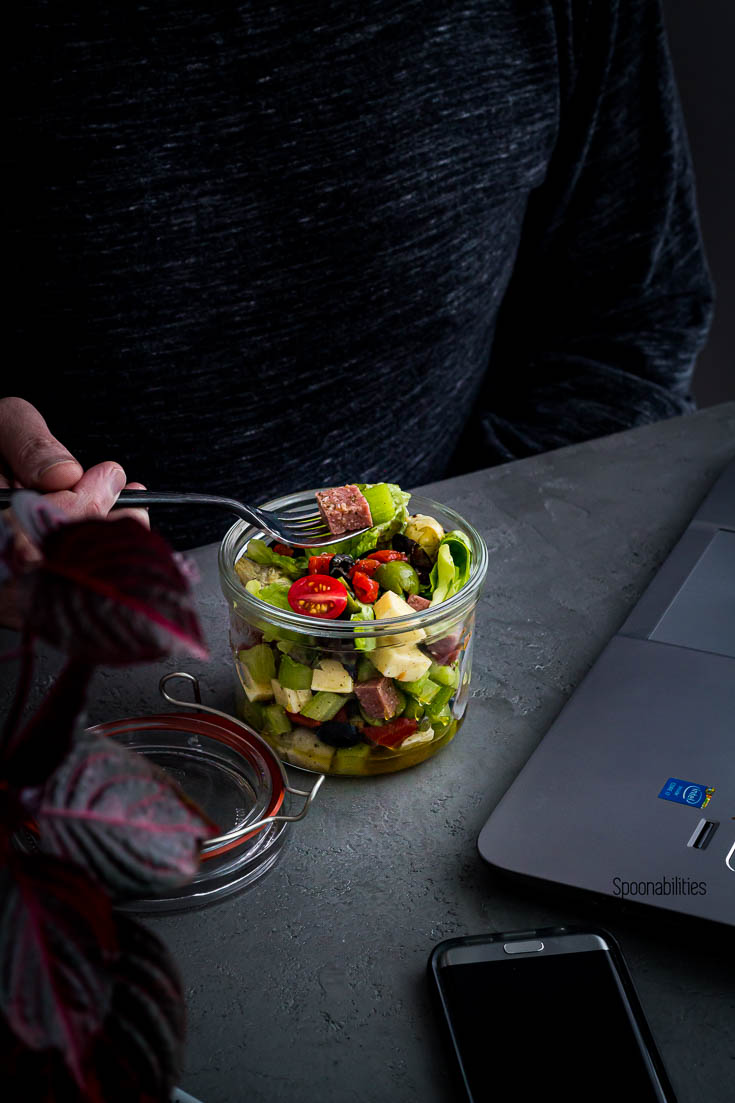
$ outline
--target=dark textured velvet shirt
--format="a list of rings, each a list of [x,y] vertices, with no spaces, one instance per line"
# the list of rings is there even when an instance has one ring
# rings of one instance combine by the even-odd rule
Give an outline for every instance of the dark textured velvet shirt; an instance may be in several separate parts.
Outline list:
[[[52,430],[86,465],[112,457],[150,488],[216,490],[254,501],[309,486],[389,479],[406,487],[688,411],[694,359],[706,336],[712,292],[696,219],[691,168],[657,0],[253,0],[247,3],[35,1],[21,10],[14,51],[9,220],[13,238],[11,326],[19,331],[19,359],[6,392],[25,396],[42,410]],[[225,514],[160,512],[153,519],[181,547],[218,539],[231,523]]]

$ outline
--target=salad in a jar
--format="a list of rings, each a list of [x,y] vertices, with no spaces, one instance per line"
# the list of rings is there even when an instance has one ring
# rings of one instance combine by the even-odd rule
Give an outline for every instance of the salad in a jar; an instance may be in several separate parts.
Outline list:
[[[236,660],[242,691],[240,714],[288,762],[309,769],[338,774],[387,773],[424,760],[452,739],[460,723],[467,691],[472,609],[458,620],[430,617],[432,627],[422,627],[422,620],[466,587],[473,570],[473,545],[461,529],[446,530],[437,518],[424,513],[409,513],[410,495],[393,483],[350,484],[316,493],[319,507],[331,533],[344,537],[328,547],[303,549],[251,537],[234,565],[241,585],[256,602],[303,618],[303,630],[294,633],[263,613],[238,642]],[[411,617],[406,626],[381,635],[368,630],[382,620]],[[324,620],[345,628],[324,636]]]

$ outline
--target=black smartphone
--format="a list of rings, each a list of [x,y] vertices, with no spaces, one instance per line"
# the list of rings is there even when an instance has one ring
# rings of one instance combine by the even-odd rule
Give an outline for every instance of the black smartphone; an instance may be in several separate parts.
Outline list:
[[[606,931],[568,927],[550,928],[449,939],[435,946],[429,960],[429,977],[444,1021],[461,1091],[470,1103],[498,1103],[503,1081],[510,1080],[513,1099],[523,1103],[557,1097],[568,1103],[612,1101],[616,1103],[675,1103],[675,1098],[619,947]]]

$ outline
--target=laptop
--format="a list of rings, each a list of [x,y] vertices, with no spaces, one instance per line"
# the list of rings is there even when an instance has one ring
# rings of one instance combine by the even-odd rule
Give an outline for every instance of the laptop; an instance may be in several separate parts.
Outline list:
[[[634,901],[735,926],[735,460],[724,471],[617,634],[609,642],[486,823],[477,839],[480,856],[499,870]]]

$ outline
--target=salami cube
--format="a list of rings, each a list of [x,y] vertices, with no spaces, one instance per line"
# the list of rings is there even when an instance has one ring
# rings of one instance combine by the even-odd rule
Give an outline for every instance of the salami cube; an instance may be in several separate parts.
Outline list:
[[[337,535],[371,527],[372,519],[368,502],[355,484],[348,485],[317,492],[316,497],[320,513],[332,534]]]
[[[427,651],[435,662],[441,665],[449,665],[457,660],[460,652],[461,628],[451,634],[438,640],[434,641],[426,646]]]
[[[420,611],[429,607],[431,603],[430,600],[417,594],[412,594],[407,599],[407,604],[411,606],[411,608],[417,611]]]
[[[401,700],[390,678],[384,677],[376,677],[362,683],[355,683],[354,689],[360,703],[366,714],[371,718],[387,720],[397,713]]]

